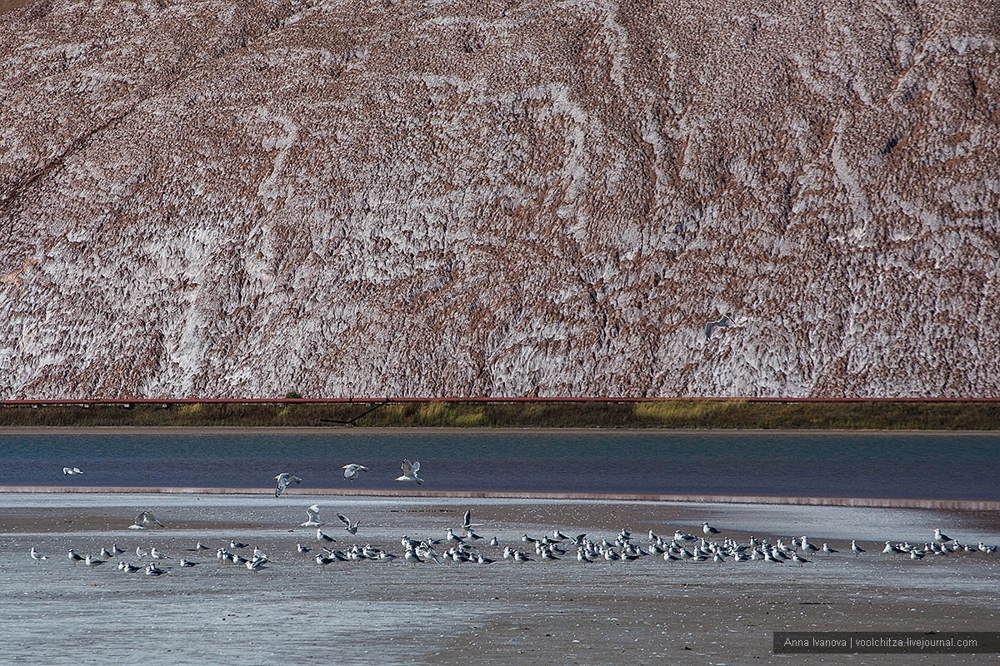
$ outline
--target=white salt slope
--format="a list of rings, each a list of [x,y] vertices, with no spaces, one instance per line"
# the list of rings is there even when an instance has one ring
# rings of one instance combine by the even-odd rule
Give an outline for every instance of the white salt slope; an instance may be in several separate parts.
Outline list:
[[[355,395],[586,395],[991,396],[1000,393],[1000,338],[989,334],[1000,289],[996,265],[1000,202],[1000,127],[993,114],[1000,96],[995,1],[916,3],[690,1],[509,4],[434,2],[138,3],[108,12],[104,4],[55,0],[0,14],[0,229],[0,397],[184,396]],[[738,312],[742,325],[704,335],[705,321]]]

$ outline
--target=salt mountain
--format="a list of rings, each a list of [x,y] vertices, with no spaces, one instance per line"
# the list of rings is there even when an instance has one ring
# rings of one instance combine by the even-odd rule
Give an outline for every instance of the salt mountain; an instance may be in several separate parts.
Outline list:
[[[496,0],[186,1],[35,0],[0,17],[0,398],[275,396],[294,389],[307,396],[1000,396],[1000,56],[1000,6],[992,0],[829,0],[502,1]],[[706,323],[726,315],[734,322],[705,336]]]

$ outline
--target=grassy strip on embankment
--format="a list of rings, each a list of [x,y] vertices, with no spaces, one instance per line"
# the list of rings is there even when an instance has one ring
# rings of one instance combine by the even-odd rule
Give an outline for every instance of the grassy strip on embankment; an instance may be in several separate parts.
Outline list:
[[[265,403],[239,402],[20,404],[5,403],[0,408],[0,427],[344,427],[350,425],[356,427],[600,428],[737,429],[844,429],[987,430],[1000,429],[1000,402],[978,401],[852,401],[712,400],[684,399],[637,401],[459,401],[437,400],[373,403],[313,402],[295,399]]]

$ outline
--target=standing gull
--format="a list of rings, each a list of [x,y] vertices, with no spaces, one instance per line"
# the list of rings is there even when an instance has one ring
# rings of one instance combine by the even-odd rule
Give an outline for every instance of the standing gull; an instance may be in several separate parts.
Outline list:
[[[301,483],[302,479],[289,473],[285,472],[273,477],[276,481],[275,497],[279,497],[289,485],[293,482],[297,484]]]
[[[345,480],[355,481],[361,471],[368,473],[368,468],[362,465],[352,463],[347,465],[343,466]]]
[[[404,459],[401,464],[402,475],[394,480],[399,481],[415,481],[418,485],[423,483],[423,480],[418,477],[417,474],[420,468],[420,464],[418,460],[411,463],[408,459]]]

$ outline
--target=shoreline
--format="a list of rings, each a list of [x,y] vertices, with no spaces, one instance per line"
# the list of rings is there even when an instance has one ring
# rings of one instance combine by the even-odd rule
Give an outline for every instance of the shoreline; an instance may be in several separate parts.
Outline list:
[[[444,498],[540,500],[717,504],[842,507],[912,509],[955,511],[1000,511],[1000,500],[908,498],[815,497],[797,496],[690,494],[608,493],[504,491],[442,491],[405,489],[307,488],[296,489],[294,495],[313,497],[390,497],[424,499]],[[242,495],[261,496],[272,495],[274,491],[269,488],[173,487],[67,486],[9,486],[0,486],[0,494],[80,494],[91,495],[110,494],[133,495]]]
[[[367,434],[434,433],[589,433],[611,435],[616,433],[629,434],[676,434],[680,435],[721,433],[728,434],[743,432],[758,434],[817,434],[821,433],[848,434],[908,435],[923,434],[938,436],[967,436],[1000,437],[1000,432],[993,430],[972,429],[966,430],[945,429],[863,428],[800,428],[698,427],[599,427],[577,426],[566,427],[546,426],[502,426],[492,427],[470,426],[267,426],[210,426],[204,425],[148,426],[108,425],[78,426],[0,426],[0,435],[42,435],[57,432],[61,434],[83,434],[101,432],[113,434],[225,434],[282,433],[308,434],[349,433]]]

